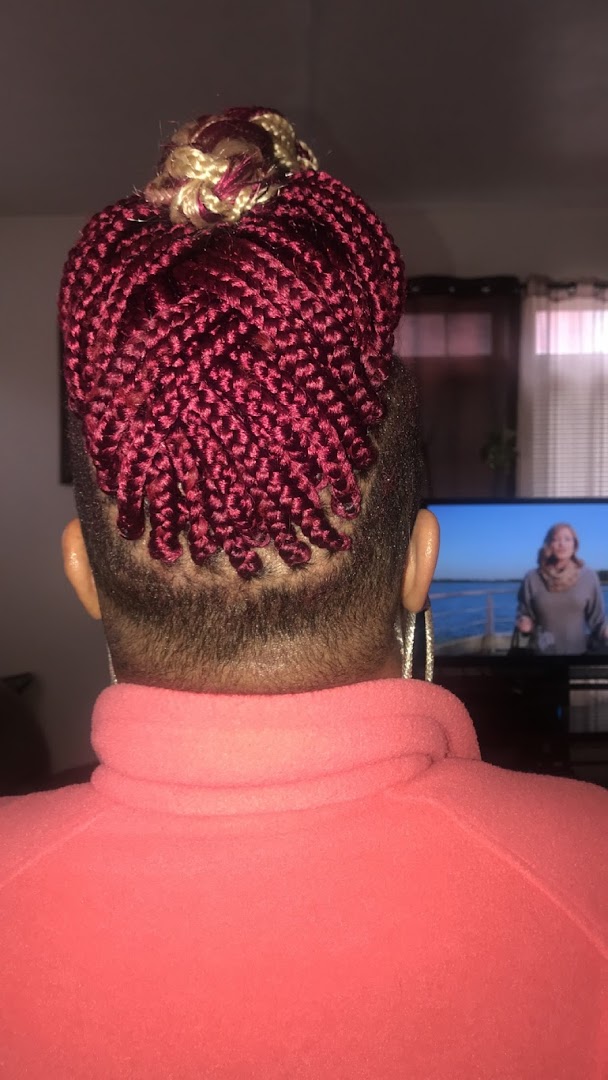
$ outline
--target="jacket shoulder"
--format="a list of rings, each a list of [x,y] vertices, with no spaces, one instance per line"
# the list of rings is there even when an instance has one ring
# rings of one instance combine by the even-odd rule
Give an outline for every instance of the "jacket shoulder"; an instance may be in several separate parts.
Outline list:
[[[0,889],[40,858],[89,825],[103,811],[98,796],[90,784],[80,784],[48,792],[42,792],[24,796],[0,798]]]
[[[584,923],[587,929],[608,953],[608,791],[593,784],[561,778],[514,772],[481,762],[447,759],[411,785],[411,796],[433,802],[463,828],[474,832],[479,841],[492,849],[496,855],[510,862],[514,870],[529,877],[557,903],[566,908],[571,917]]]

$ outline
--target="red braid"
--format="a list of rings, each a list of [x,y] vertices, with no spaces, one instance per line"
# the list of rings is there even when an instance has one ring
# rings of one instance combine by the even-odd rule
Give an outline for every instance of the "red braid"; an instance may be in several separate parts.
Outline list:
[[[328,521],[319,493],[327,487],[334,515],[345,519],[356,517],[362,503],[358,476],[375,461],[370,431],[384,416],[382,389],[388,375],[394,332],[402,305],[403,271],[400,256],[389,234],[373,212],[340,181],[314,170],[314,159],[304,144],[289,141],[292,130],[284,118],[264,110],[230,110],[220,118],[204,118],[180,132],[162,160],[165,171],[142,196],[128,198],[94,216],[84,230],[65,267],[60,296],[60,319],[70,409],[81,418],[86,448],[102,490],[118,502],[118,528],[127,539],[140,538],[149,519],[151,556],[171,564],[182,554],[182,533],[197,564],[222,550],[242,577],[254,576],[262,564],[255,550],[271,543],[290,567],[307,561],[311,543],[330,551],[346,550],[351,542]],[[201,194],[201,168],[210,178]],[[178,171],[193,167],[195,181]]]

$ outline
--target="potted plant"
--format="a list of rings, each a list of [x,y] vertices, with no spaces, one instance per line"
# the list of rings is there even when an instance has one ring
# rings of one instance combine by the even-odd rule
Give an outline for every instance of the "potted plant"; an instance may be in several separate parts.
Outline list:
[[[513,494],[515,468],[517,460],[517,433],[513,429],[506,427],[501,428],[490,432],[481,449],[481,459],[493,473],[494,477],[493,488],[493,495],[507,497]]]

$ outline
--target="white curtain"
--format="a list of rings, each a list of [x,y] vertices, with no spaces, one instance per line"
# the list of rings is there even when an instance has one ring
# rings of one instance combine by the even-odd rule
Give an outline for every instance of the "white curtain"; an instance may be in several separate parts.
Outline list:
[[[519,379],[517,492],[522,497],[608,497],[608,286],[599,285],[557,286],[544,282],[530,282],[523,305]]]

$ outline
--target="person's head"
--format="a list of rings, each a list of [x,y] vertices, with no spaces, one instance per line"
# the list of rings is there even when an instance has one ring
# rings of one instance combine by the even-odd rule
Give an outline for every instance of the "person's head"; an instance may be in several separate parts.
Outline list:
[[[572,560],[578,567],[583,564],[577,556],[579,545],[579,539],[574,529],[568,523],[559,523],[554,525],[548,530],[538,554],[538,564],[541,569],[558,564],[565,564]]]
[[[87,224],[65,266],[59,303],[78,519],[63,534],[66,572],[91,615],[102,616],[118,679],[185,689],[245,692],[299,691],[399,672],[394,625],[401,603],[415,611],[424,605],[436,556],[436,522],[425,511],[417,518],[421,467],[416,394],[408,372],[392,355],[393,336],[403,303],[404,279],[400,256],[384,225],[348,187],[317,169],[315,159],[284,118],[270,110],[236,109],[182,127],[163,155],[159,174],[145,190],[102,211]]]

